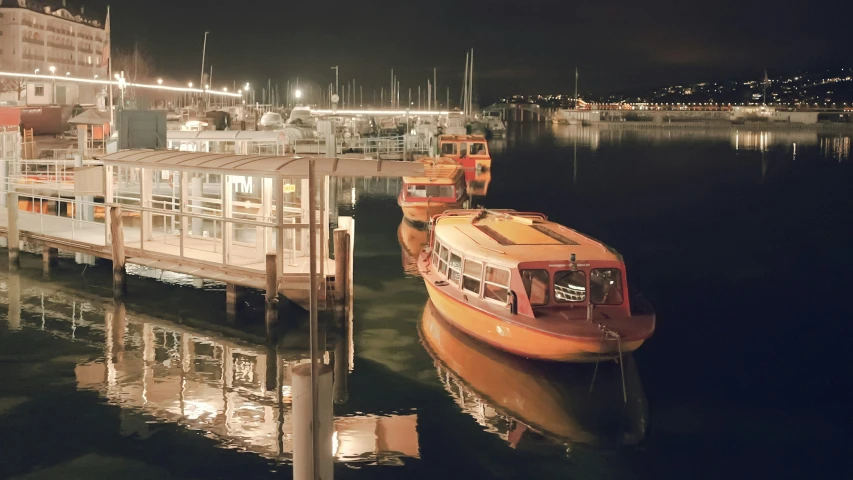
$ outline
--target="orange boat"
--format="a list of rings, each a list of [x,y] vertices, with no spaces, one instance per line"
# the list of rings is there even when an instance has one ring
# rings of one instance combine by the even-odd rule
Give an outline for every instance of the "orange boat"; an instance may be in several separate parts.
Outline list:
[[[580,362],[619,357],[638,348],[655,330],[655,316],[646,302],[639,297],[631,305],[624,263],[618,252],[596,240],[548,220],[542,213],[518,213],[511,210],[451,210],[434,217],[430,246],[424,249],[418,259],[418,268],[436,308],[451,323],[475,338],[511,353],[534,359]]]
[[[475,174],[472,179],[467,179],[467,193],[469,197],[480,196],[486,196],[491,179],[491,172],[487,170]]]
[[[421,341],[434,359],[439,378],[460,407],[490,431],[497,434],[514,447],[531,431],[562,442],[602,446],[628,445],[638,443],[644,436],[648,413],[646,399],[636,366],[631,355],[625,356],[624,369],[625,388],[623,397],[621,366],[610,363],[600,365],[595,372],[595,380],[590,389],[594,368],[590,365],[532,361],[494,349],[472,338],[454,327],[437,312],[433,304],[428,300],[419,325]]]
[[[416,161],[425,164],[424,176],[418,177],[403,177],[403,184],[398,199],[398,203],[402,208],[405,218],[417,224],[425,226],[431,217],[448,209],[461,207],[467,198],[465,181],[462,169],[453,159],[440,158],[422,158]]]
[[[487,142],[484,136],[480,135],[441,135],[439,138],[439,152],[442,157],[451,158],[464,167],[465,171],[465,176],[467,181],[473,180],[478,173],[491,170],[491,160]]]

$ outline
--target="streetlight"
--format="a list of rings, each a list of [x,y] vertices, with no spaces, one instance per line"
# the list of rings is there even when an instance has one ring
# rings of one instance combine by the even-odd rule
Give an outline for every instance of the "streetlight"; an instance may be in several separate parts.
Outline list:
[[[188,85],[189,88],[192,88],[193,86],[193,82],[189,82]]]
[[[66,77],[70,77],[71,73],[72,72],[66,72]]]
[[[40,71],[40,69],[38,68],[35,69],[35,74],[38,74]]]
[[[52,65],[49,68],[49,72],[50,70],[51,74],[55,74],[56,68],[56,67]]]
[[[157,81],[158,85],[162,85],[163,81],[163,79],[162,78],[158,78]]]

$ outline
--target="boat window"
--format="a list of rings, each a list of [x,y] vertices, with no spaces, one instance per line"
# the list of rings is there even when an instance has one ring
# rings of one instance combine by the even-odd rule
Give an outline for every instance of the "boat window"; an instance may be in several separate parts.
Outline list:
[[[432,257],[432,261],[433,265],[437,267],[438,265],[439,251],[441,246],[440,245],[438,241],[437,240],[434,244]]]
[[[590,294],[592,303],[597,304],[617,305],[623,303],[623,296],[622,275],[620,269],[611,268],[609,269],[593,269],[590,274]]]
[[[448,277],[449,281],[457,285],[458,285],[461,277],[461,269],[462,265],[461,261],[461,257],[455,254],[451,253],[449,262],[448,263]]]
[[[441,154],[444,155],[454,155],[456,152],[455,144],[453,143],[445,143],[441,145]]]
[[[483,273],[482,264],[474,261],[466,260],[463,272],[463,288],[479,295],[482,273]]]
[[[441,249],[439,255],[439,272],[446,276],[447,274],[447,266],[448,250],[446,246],[441,245]]]
[[[522,270],[521,273],[523,283],[531,305],[536,306],[547,305],[550,300],[549,290],[550,284],[548,270],[538,270]]]
[[[407,198],[455,198],[453,186],[449,185],[442,186],[440,185],[407,185]]]
[[[586,275],[584,271],[579,270],[577,271],[560,271],[555,273],[554,282],[554,288],[555,300],[560,303],[567,302],[583,302],[586,298]]]
[[[459,144],[460,148],[460,152],[459,156],[463,158],[467,156],[467,143],[461,143]]]
[[[485,154],[486,146],[484,143],[472,143],[470,146],[470,155],[481,155]]]
[[[509,271],[486,266],[484,282],[484,297],[490,299],[505,303],[507,302],[507,298],[510,280],[510,275]]]

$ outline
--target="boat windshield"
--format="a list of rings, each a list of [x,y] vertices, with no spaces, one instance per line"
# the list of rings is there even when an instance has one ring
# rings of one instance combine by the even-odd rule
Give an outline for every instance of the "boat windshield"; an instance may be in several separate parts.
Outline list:
[[[470,155],[482,155],[486,154],[486,144],[484,143],[473,143],[471,144],[470,145]]]
[[[531,305],[534,306],[540,306],[547,305],[550,300],[549,290],[550,284],[550,280],[548,271],[543,269],[522,270],[521,274],[524,287]]]
[[[454,187],[451,185],[407,185],[407,196],[411,198],[455,198]]]
[[[622,304],[623,300],[623,296],[622,275],[620,269],[610,268],[603,269],[593,269],[590,274],[590,292],[591,302],[595,304],[616,305]]]
[[[455,155],[456,151],[455,144],[453,143],[443,143],[441,146],[441,154],[444,155]]]
[[[586,298],[586,275],[584,271],[580,270],[574,271],[567,270],[556,272],[554,276],[554,289],[555,299],[558,303],[575,302],[583,302]]]

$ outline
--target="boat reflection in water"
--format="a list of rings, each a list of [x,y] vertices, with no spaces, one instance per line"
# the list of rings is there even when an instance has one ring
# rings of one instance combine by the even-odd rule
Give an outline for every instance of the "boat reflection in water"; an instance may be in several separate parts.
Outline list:
[[[402,264],[404,272],[407,276],[416,277],[420,277],[417,265],[418,256],[423,248],[428,244],[429,231],[425,228],[420,228],[416,226],[404,216],[401,220],[398,230],[398,240],[401,247],[402,260]]]
[[[103,356],[92,361],[81,362],[74,368],[78,389],[97,391],[107,402],[122,407],[122,429],[138,433],[141,438],[149,437],[150,422],[134,419],[134,414],[151,415],[160,423],[172,423],[199,432],[226,447],[257,454],[275,461],[290,463],[293,450],[291,373],[294,366],[307,360],[304,351],[286,351],[197,330],[127,309],[124,304],[114,304],[99,298],[81,298],[54,285],[11,275],[0,279],[0,291],[8,296],[10,329],[30,328],[49,331],[52,335],[103,349]],[[416,412],[402,414],[377,412],[335,416],[333,439],[334,459],[339,462],[366,462],[387,465],[401,464],[404,458],[420,458]],[[345,352],[339,360],[348,363],[351,356]]]
[[[621,367],[611,362],[604,362],[599,365],[592,384],[595,366],[588,364],[570,364],[532,361],[496,350],[468,336],[448,323],[428,300],[419,327],[421,339],[433,358],[440,379],[461,408],[489,431],[498,435],[514,447],[525,437],[527,429],[564,444],[582,444],[594,446],[611,446],[635,444],[644,438],[647,415],[647,403],[632,355],[626,355],[623,365],[627,402],[623,398]]]

